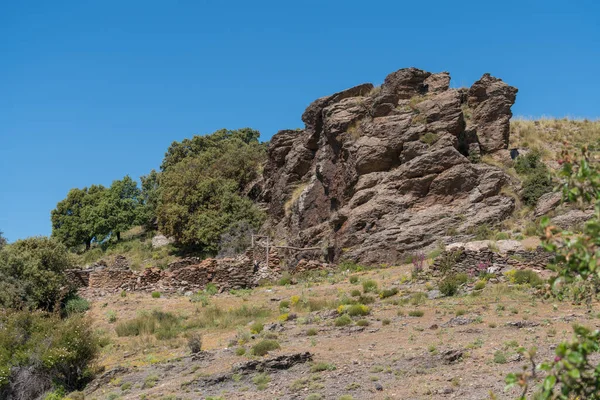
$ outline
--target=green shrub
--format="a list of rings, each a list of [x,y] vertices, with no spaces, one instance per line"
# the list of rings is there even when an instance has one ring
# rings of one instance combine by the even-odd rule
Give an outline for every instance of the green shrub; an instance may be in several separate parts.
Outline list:
[[[422,317],[424,314],[425,313],[421,310],[412,310],[408,312],[408,315],[412,317]]]
[[[53,312],[55,305],[59,304],[63,293],[63,288],[66,284],[65,270],[73,267],[73,259],[64,246],[53,239],[42,237],[34,237],[15,242],[1,247],[0,252],[0,308],[6,309],[11,308],[19,309],[23,308],[32,309],[40,309]]]
[[[90,304],[87,300],[82,298],[77,295],[74,295],[68,299],[65,304],[65,313],[69,316],[79,313],[83,313],[90,309]]]
[[[307,400],[321,400],[324,398],[319,394],[314,393],[309,395],[304,399]]]
[[[553,191],[553,183],[548,169],[545,164],[541,161],[541,154],[537,151],[532,151],[525,155],[517,157],[515,161],[515,169],[519,175],[524,175],[523,188],[521,196],[524,203],[530,206],[535,206],[539,198],[544,194]]]
[[[452,296],[457,293],[460,286],[468,281],[468,276],[463,273],[456,274],[450,275],[443,279],[439,284],[439,289],[442,294],[446,296]]]
[[[391,297],[397,294],[399,290],[398,289],[394,287],[395,288],[386,289],[382,290],[379,294],[379,296],[381,299],[385,299],[386,298]]]
[[[311,328],[307,330],[306,333],[307,336],[316,336],[318,333],[317,329],[313,328]]]
[[[375,302],[375,298],[372,296],[365,295],[361,295],[358,299],[358,302],[362,304],[371,304]]]
[[[388,319],[383,319],[382,321],[382,325],[385,326],[390,325],[391,321]]]
[[[474,288],[476,290],[481,290],[485,288],[486,284],[485,280],[480,280],[475,283]]]
[[[440,272],[444,275],[448,274],[456,264],[463,254],[461,250],[456,250],[451,252],[445,252],[440,255],[437,260],[439,265]]]
[[[259,356],[263,356],[274,350],[280,349],[280,344],[275,340],[262,340],[262,341],[254,345],[251,349],[251,353],[254,355]]]
[[[152,298],[159,298],[161,297],[161,293],[157,291],[153,291],[151,294]]]
[[[377,292],[378,286],[377,282],[376,282],[373,280],[367,280],[362,283],[363,291],[364,293],[373,292]]]
[[[250,332],[253,334],[258,334],[262,332],[264,328],[264,326],[263,324],[259,322],[254,322],[250,327]]]
[[[514,282],[518,284],[528,284],[533,287],[538,287],[542,285],[544,281],[535,271],[527,269],[523,270],[516,270],[513,277]]]
[[[282,300],[279,304],[279,306],[280,310],[289,309],[291,304],[289,300]]]
[[[278,281],[278,285],[283,286],[284,286],[292,284],[292,279],[291,275],[287,272],[284,272],[281,277]]]
[[[339,327],[344,326],[350,325],[352,323],[352,319],[346,314],[344,314],[335,319],[334,325]]]
[[[212,282],[207,284],[204,290],[204,292],[211,296],[216,294],[218,293],[218,289],[216,285]]]
[[[354,297],[360,297],[361,295],[361,291],[358,289],[353,289],[350,293],[351,296]]]
[[[352,275],[349,277],[349,281],[351,284],[355,284],[358,283],[359,279],[358,276],[354,275]]]
[[[499,350],[494,353],[493,361],[498,364],[503,364],[507,363],[507,358],[504,352],[503,352]]]
[[[355,305],[350,305],[347,310],[345,310],[346,313],[351,316],[361,316],[368,315],[370,312],[370,308],[362,304],[353,304]]]
[[[109,323],[113,323],[117,321],[117,315],[115,311],[113,310],[111,310],[106,313],[107,320]]]
[[[92,327],[91,321],[77,314],[64,320],[55,315],[42,312],[18,311],[0,313],[0,398],[21,398],[23,387],[16,384],[14,378],[23,373],[27,373],[31,387],[27,388],[30,396],[38,397],[49,388],[63,388],[68,391],[81,389],[92,377],[92,363],[99,352],[99,339]]]
[[[357,321],[356,325],[365,327],[370,325],[369,321],[364,319]]]
[[[243,347],[238,347],[235,352],[237,356],[242,356],[246,354],[246,349]]]

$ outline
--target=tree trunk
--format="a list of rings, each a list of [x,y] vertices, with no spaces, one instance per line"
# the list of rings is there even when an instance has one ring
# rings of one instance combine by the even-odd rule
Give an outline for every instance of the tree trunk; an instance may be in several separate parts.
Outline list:
[[[116,232],[117,241],[120,241],[121,239],[121,234],[120,232]]]

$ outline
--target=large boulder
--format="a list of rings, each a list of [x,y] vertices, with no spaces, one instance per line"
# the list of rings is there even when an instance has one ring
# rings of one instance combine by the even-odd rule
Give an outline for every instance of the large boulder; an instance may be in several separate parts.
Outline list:
[[[432,245],[452,232],[464,233],[482,224],[499,222],[511,215],[515,205],[514,198],[503,194],[501,188],[511,180],[500,168],[484,164],[472,164],[468,157],[470,151],[493,152],[506,147],[509,129],[510,107],[515,101],[516,89],[486,74],[469,89],[450,89],[450,75],[446,72],[436,74],[409,67],[388,75],[380,88],[365,84],[316,100],[307,108],[302,117],[306,127],[300,131],[283,131],[274,136],[269,147],[269,159],[264,171],[264,190],[262,198],[268,205],[269,218],[265,228],[291,245],[302,247],[320,246],[335,259],[349,258],[372,263],[396,262],[409,252]],[[465,109],[473,115],[464,116]]]

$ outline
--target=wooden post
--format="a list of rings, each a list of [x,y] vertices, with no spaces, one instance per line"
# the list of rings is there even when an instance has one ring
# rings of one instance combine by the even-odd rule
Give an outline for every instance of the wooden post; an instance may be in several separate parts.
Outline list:
[[[266,253],[266,263],[267,269],[269,266],[269,236],[267,236]]]

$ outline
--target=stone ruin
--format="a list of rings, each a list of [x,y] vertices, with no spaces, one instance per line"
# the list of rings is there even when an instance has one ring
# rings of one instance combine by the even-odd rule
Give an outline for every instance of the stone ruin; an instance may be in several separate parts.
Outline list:
[[[73,269],[66,271],[67,279],[72,287],[78,289],[88,289],[93,292],[144,291],[178,292],[182,293],[201,290],[211,283],[217,286],[220,291],[254,287],[265,281],[274,281],[280,278],[283,271],[294,273],[305,272],[309,270],[327,268],[328,265],[314,259],[302,259],[292,268],[283,265],[277,248],[271,248],[269,254],[269,261],[267,265],[265,252],[262,258],[253,253],[253,249],[249,249],[246,253],[233,258],[214,258],[202,259],[198,257],[187,257],[171,262],[165,270],[155,267],[147,268],[140,271],[135,271],[129,268],[129,263],[125,257],[119,256],[109,265],[104,261],[100,261],[85,269]]]
[[[507,271],[514,269],[532,269],[542,273],[554,255],[538,246],[534,249],[526,249],[519,241],[511,240],[501,240],[497,241],[484,240],[465,243],[455,243],[448,245],[442,253],[435,260],[431,268],[435,275],[440,275],[445,260],[450,260],[451,265],[447,273],[467,273],[474,275],[483,272],[494,274],[498,277],[502,277]]]

